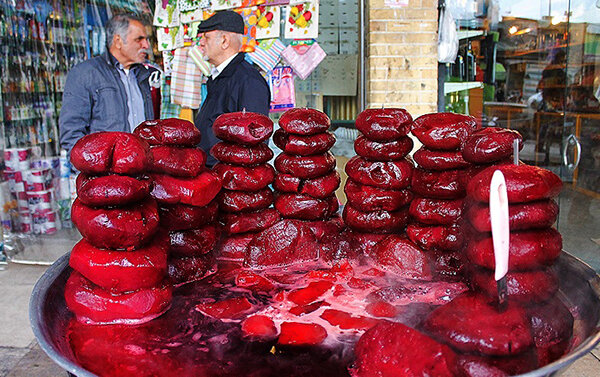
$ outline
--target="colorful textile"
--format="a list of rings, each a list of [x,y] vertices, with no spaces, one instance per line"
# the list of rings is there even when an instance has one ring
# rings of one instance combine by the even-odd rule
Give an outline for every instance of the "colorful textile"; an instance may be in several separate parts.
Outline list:
[[[271,71],[276,66],[280,59],[282,53],[285,48],[285,46],[280,40],[276,39],[268,39],[260,41],[260,42],[255,51],[249,54],[250,58],[251,58],[253,63],[257,64],[260,68],[266,72]]]
[[[288,66],[274,68],[272,72],[269,73],[268,82],[270,87],[271,95],[270,112],[281,112],[291,108],[295,107],[295,89],[292,68]]]
[[[281,55],[289,64],[299,78],[303,80],[307,78],[320,63],[325,58],[326,54],[322,48],[315,42],[311,45],[288,46]]]
[[[181,106],[171,103],[170,86],[171,78],[163,75],[161,82],[161,102],[160,119],[164,119],[178,117],[181,111]]]
[[[173,67],[171,79],[171,101],[184,107],[195,109],[199,108],[202,99],[201,94],[202,73],[188,54],[189,48],[180,48],[175,51],[175,56],[173,62]]]

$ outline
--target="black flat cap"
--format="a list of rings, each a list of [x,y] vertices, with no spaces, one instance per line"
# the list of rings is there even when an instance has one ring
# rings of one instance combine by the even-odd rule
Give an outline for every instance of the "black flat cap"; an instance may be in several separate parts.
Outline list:
[[[201,22],[198,28],[198,32],[202,33],[215,30],[226,31],[232,32],[240,34],[244,34],[244,22],[242,16],[237,13],[233,11],[227,10],[222,11],[217,12],[207,20]]]

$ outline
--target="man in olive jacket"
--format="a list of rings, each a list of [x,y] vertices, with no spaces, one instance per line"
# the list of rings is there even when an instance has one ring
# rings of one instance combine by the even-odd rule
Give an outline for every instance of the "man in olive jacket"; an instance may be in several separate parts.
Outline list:
[[[202,134],[202,140],[199,146],[208,154],[207,165],[212,166],[217,162],[210,154],[210,148],[220,141],[214,134],[212,130],[213,123],[218,116],[224,113],[243,111],[261,113],[268,116],[270,101],[270,90],[265,80],[258,71],[252,65],[245,61],[244,53],[240,52],[244,30],[244,25],[242,17],[234,11],[220,11],[207,20],[202,22],[199,27],[199,32],[203,33],[200,43],[200,47],[208,61],[215,66],[207,83],[207,95],[200,110],[195,119],[195,124]]]
[[[149,78],[154,68],[143,65],[147,58],[149,50],[149,44],[145,28],[141,20],[135,16],[126,14],[113,17],[106,25],[107,50],[104,54],[78,64],[71,69],[67,77],[59,119],[60,141],[61,147],[69,153],[74,144],[83,136],[91,133],[103,131],[116,131],[131,132],[142,121],[154,118]]]

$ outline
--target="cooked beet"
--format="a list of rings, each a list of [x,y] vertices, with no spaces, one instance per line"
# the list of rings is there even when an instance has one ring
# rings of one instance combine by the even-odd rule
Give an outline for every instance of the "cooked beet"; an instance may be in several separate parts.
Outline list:
[[[71,216],[74,224],[86,240],[95,247],[113,249],[135,249],[141,247],[154,236],[159,224],[158,210],[155,200],[149,199],[141,203],[117,208],[98,208],[85,206],[79,199],[75,199],[71,209]]]
[[[339,174],[335,169],[333,171],[323,176],[312,179],[302,179],[293,175],[278,173],[275,178],[273,186],[275,190],[285,193],[292,193],[308,195],[313,197],[322,199],[331,196],[339,187],[341,179]]]
[[[339,203],[335,195],[322,199],[315,198],[307,195],[297,194],[280,194],[275,199],[274,206],[284,218],[292,218],[306,220],[328,219],[339,210]]]
[[[76,169],[88,175],[102,175],[110,173],[135,176],[143,173],[147,170],[148,163],[149,145],[138,137],[132,134],[124,132],[98,132],[84,136],[76,142],[71,151],[71,162]]]
[[[183,284],[198,280],[213,272],[215,265],[215,258],[211,253],[199,256],[177,256],[175,255],[169,256],[168,263],[168,274],[172,282],[177,285]]]
[[[438,150],[455,150],[461,147],[468,137],[471,134],[476,130],[477,126],[475,118],[471,116],[452,113],[432,113],[423,115],[415,119],[412,126],[412,133],[428,148]]]
[[[413,140],[409,137],[400,137],[399,139],[392,141],[378,142],[369,139],[363,135],[361,135],[354,141],[354,148],[357,154],[358,155],[370,160],[381,161],[390,161],[403,159],[412,149],[414,144]]]
[[[167,242],[155,238],[155,242],[134,251],[118,251],[96,248],[84,239],[80,240],[72,249],[69,260],[69,265],[99,287],[116,294],[125,292],[154,287],[165,278],[167,270]]]
[[[272,166],[268,164],[262,164],[250,167],[232,165],[223,163],[218,163],[213,167],[213,171],[221,178],[223,188],[236,191],[258,191],[263,189],[272,183],[275,175],[275,172]]]
[[[424,198],[415,198],[410,205],[409,212],[412,218],[421,223],[432,225],[449,225],[454,224],[460,221],[462,217],[465,204],[463,199],[438,199]]]
[[[333,133],[329,132],[324,132],[306,136],[293,134],[288,133],[282,129],[279,129],[273,133],[273,141],[276,146],[286,153],[294,155],[301,155],[305,156],[325,153],[331,149],[335,143],[336,139]]]
[[[169,232],[170,238],[170,242],[169,251],[171,255],[174,254],[182,256],[198,256],[210,253],[214,251],[219,240],[220,234],[220,227],[215,224],[209,224],[199,228],[187,230]]]
[[[405,109],[395,108],[384,108],[378,109],[367,109],[363,111],[357,116],[355,124],[357,129],[365,135],[368,139],[381,142],[387,142],[400,139],[405,136],[410,132],[412,121],[412,117]]]
[[[483,295],[466,292],[455,298],[447,304],[437,308],[428,316],[424,323],[424,329],[435,338],[464,353],[480,353],[485,355],[500,356],[518,355],[533,347],[533,338],[531,334],[531,326],[525,310],[520,305],[509,302],[505,311],[499,311],[497,307],[492,300]]]
[[[364,185],[350,178],[346,182],[344,189],[348,202],[353,205],[356,209],[366,212],[379,210],[394,211],[399,209],[411,202],[413,195],[409,189],[393,190],[388,190],[374,186]]]
[[[558,359],[564,355],[570,342],[573,332],[574,319],[568,308],[555,296],[546,302],[539,305],[532,305],[527,308],[527,312],[530,318],[537,353],[540,365],[545,365]]]
[[[151,192],[152,197],[162,204],[184,204],[201,207],[206,205],[213,200],[221,189],[221,180],[218,175],[211,171],[204,171],[198,176],[191,178],[174,177],[170,175],[153,173],[150,175],[154,182],[154,186]]]
[[[249,243],[244,263],[247,267],[260,268],[276,266],[283,266],[301,263],[317,259],[319,255],[319,246],[315,236],[311,230],[299,220],[282,220],[255,236]]]
[[[291,134],[306,135],[312,135],[326,132],[330,126],[330,118],[324,113],[315,109],[303,108],[294,108],[287,111],[280,117],[279,124],[282,129]]]
[[[219,142],[212,147],[210,153],[218,160],[223,163],[248,166],[249,165],[253,165],[264,164],[273,158],[273,152],[266,143],[262,143],[252,146],[248,146],[225,142]]]
[[[376,233],[355,231],[349,228],[348,227],[346,234],[350,242],[351,248],[355,250],[360,254],[372,256],[373,252],[373,249],[377,243],[385,238],[389,234],[381,233]]]
[[[137,126],[133,133],[151,145],[169,145],[195,147],[201,140],[201,133],[192,122],[177,118],[170,118],[166,119],[149,120],[144,122]]]
[[[456,199],[464,197],[466,190],[464,177],[465,177],[466,170],[459,169],[457,170],[432,171],[416,168],[413,172],[411,185],[414,193],[424,197],[442,199]]]
[[[404,376],[428,376],[449,377],[457,375],[456,354],[447,346],[437,342],[426,335],[403,324],[381,320],[378,324],[363,334],[358,341],[354,350],[356,358],[355,365],[351,370],[354,377]]]
[[[372,251],[372,255],[378,265],[399,275],[406,278],[427,280],[431,279],[431,266],[427,254],[411,241],[404,236],[396,235],[389,235],[374,246]]]
[[[243,111],[245,112],[239,112],[225,113],[218,116],[213,123],[212,128],[215,136],[219,139],[233,143],[237,143],[245,145],[256,145],[268,139],[273,132],[273,123],[270,118],[262,114]]]
[[[218,211],[218,205],[216,201],[213,201],[203,207],[191,206],[182,204],[166,205],[159,206],[160,222],[162,227],[169,231],[184,230],[199,228],[213,222],[217,219]]]
[[[562,238],[559,232],[554,229],[550,228],[542,230],[536,230],[516,231],[510,233],[509,258],[509,270],[522,270],[533,269],[552,264],[560,254],[562,250]],[[465,250],[469,260],[476,265],[490,269],[494,269],[495,263],[491,233],[483,236],[477,239],[470,240]]]
[[[183,148],[172,146],[154,146],[150,148],[149,170],[157,173],[161,173],[181,177],[195,177],[205,170],[206,154],[203,150],[196,148]]]
[[[409,224],[407,227],[406,232],[409,238],[415,243],[426,250],[437,250],[456,251],[461,250],[464,242],[463,232],[461,226],[457,225],[443,225],[425,226],[418,224]]]
[[[491,166],[482,171],[470,180],[467,189],[468,195],[473,199],[483,202],[489,202],[489,190],[492,176],[496,170],[500,170],[503,174],[506,182],[508,201],[511,203],[520,203],[553,198],[559,195],[562,188],[562,181],[557,175],[550,171],[539,167],[527,165],[503,165],[499,166]]]
[[[512,230],[542,229],[551,227],[557,219],[559,209],[556,202],[552,200],[542,200],[528,203],[517,203],[509,205],[509,228]],[[474,203],[468,210],[467,215],[472,226],[480,232],[491,232],[491,227],[490,212],[488,203]]]
[[[408,212],[407,208],[396,211],[387,211],[383,210],[367,212],[363,212],[356,209],[350,204],[344,205],[343,218],[346,225],[354,230],[361,232],[386,233],[392,233],[402,231],[406,225],[408,216]]]
[[[274,199],[273,191],[268,186],[263,189],[255,192],[250,192],[226,190],[222,190],[217,199],[220,209],[225,212],[244,212],[260,210],[268,207],[273,203]]]
[[[441,170],[462,169],[467,167],[471,164],[464,160],[460,150],[453,151],[437,150],[433,150],[423,147],[416,151],[413,156],[414,161],[422,168],[428,170]]]
[[[329,152],[323,154],[307,156],[298,156],[282,153],[277,156],[275,160],[275,167],[279,173],[289,174],[302,179],[313,179],[327,174],[335,169],[336,161],[334,156]]]
[[[139,324],[147,322],[159,316],[169,308],[172,296],[172,286],[164,280],[154,287],[118,294],[114,294],[94,284],[74,270],[65,285],[65,299],[67,306],[75,315],[79,322],[90,324]]]
[[[413,163],[406,159],[386,162],[380,161],[370,161],[358,156],[353,156],[346,164],[345,171],[351,179],[365,185],[375,186],[380,188],[398,190],[405,188],[410,185],[411,177],[413,173]]]
[[[146,177],[141,177],[137,179],[133,177],[118,175],[96,176],[89,176],[84,173],[80,173],[76,178],[77,196],[83,204],[90,206],[121,206],[139,202],[149,197],[151,181]]]
[[[559,287],[559,282],[556,273],[552,270],[547,268],[543,269],[522,271],[509,271],[506,275],[507,293],[509,299],[526,304],[535,302],[538,303],[546,301],[555,295]],[[480,268],[473,268],[471,272],[471,280],[476,287],[491,298],[495,299],[498,295],[497,286],[494,276],[494,271]]]
[[[523,139],[518,131],[503,128],[493,127],[482,129],[472,134],[466,141],[462,149],[462,154],[465,160],[477,164],[485,164],[494,162],[509,158],[513,155],[513,146],[514,140],[518,140],[518,147],[521,151],[523,147]]]
[[[218,246],[216,254],[218,259],[228,260],[243,261],[245,257],[248,245],[253,238],[257,233],[243,233],[239,234],[233,234],[223,238]]]
[[[269,208],[245,213],[228,213],[223,215],[224,229],[227,234],[235,234],[261,231],[271,226],[280,220],[280,214],[273,208]]]

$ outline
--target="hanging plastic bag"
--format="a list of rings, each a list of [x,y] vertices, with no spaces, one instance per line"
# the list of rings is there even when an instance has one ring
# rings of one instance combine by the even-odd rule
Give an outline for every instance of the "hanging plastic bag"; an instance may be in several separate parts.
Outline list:
[[[459,43],[456,23],[450,12],[444,8],[441,7],[438,34],[438,61],[441,63],[454,63],[457,56]]]

